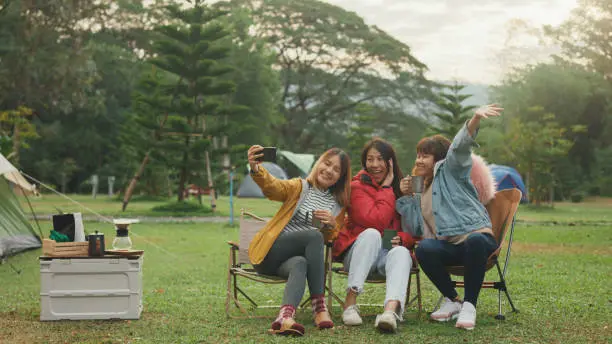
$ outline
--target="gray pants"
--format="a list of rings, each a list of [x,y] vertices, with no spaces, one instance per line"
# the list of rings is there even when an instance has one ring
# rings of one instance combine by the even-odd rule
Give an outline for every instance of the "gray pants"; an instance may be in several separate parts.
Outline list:
[[[364,283],[368,276],[374,277],[379,276],[386,277],[386,290],[385,305],[390,301],[396,300],[400,302],[401,308],[400,317],[402,316],[406,299],[408,281],[412,264],[412,260],[408,249],[402,246],[397,246],[389,250],[383,249],[381,235],[379,231],[372,228],[368,228],[360,234],[349,250],[344,259],[344,268],[348,273],[348,287],[347,291],[352,289],[359,294],[363,292]]]
[[[267,255],[261,263],[254,266],[255,270],[259,273],[287,278],[283,299],[283,305],[292,305],[297,308],[304,294],[306,281],[308,282],[309,290],[311,296],[318,295],[323,295],[324,291],[325,274],[324,259],[324,241],[323,236],[319,231],[311,230],[283,233],[276,239]]]

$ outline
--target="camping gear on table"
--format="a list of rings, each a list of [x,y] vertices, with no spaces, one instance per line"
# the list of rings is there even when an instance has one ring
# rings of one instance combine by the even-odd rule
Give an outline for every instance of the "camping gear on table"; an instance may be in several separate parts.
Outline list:
[[[95,233],[96,234],[92,234],[88,235],[88,255],[91,257],[98,256],[104,256],[105,253],[105,249],[104,234],[99,234],[97,230]]]
[[[140,221],[136,219],[116,219],[112,222],[115,224],[116,232],[116,236],[114,240],[112,245],[114,250],[130,250],[132,246],[132,242],[129,236],[128,229],[129,225],[133,223],[137,223]]]

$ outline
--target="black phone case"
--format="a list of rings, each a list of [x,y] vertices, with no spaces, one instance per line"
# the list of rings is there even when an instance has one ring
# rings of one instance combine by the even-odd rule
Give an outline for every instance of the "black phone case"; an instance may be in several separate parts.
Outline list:
[[[262,151],[263,155],[264,156],[259,159],[260,161],[271,162],[276,162],[277,150],[277,148],[273,147],[264,147],[263,152]]]

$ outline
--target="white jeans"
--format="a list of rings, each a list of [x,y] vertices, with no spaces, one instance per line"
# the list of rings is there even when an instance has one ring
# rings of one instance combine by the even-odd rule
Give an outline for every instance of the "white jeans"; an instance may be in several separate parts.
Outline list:
[[[379,231],[372,228],[368,228],[359,235],[346,255],[343,262],[345,271],[348,271],[348,286],[347,290],[354,290],[359,294],[363,292],[364,283],[368,276],[382,276],[386,277],[386,290],[385,305],[390,301],[396,300],[400,302],[401,308],[400,317],[402,317],[406,297],[408,281],[412,264],[412,259],[408,250],[402,246],[397,246],[389,250],[383,249],[381,235]]]

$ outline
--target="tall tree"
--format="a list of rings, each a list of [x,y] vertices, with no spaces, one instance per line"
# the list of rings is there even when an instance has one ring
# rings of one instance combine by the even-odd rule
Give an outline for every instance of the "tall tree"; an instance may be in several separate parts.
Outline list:
[[[163,94],[162,86],[163,74],[153,68],[151,72],[143,75],[134,94],[134,101],[132,105],[132,109],[133,113],[128,117],[121,134],[122,151],[127,155],[133,159],[142,159],[128,185],[125,191],[122,206],[122,211],[125,211],[139,180],[141,179],[145,172],[147,166],[151,160],[151,155],[155,153],[155,149],[159,147],[163,139],[163,130],[166,125],[169,115],[168,111],[164,111],[173,98]]]
[[[555,116],[550,113],[544,113],[542,108],[535,107],[528,110],[527,118],[531,120],[522,120],[517,117],[511,119],[509,129],[505,136],[506,148],[506,153],[515,164],[519,170],[527,176],[526,186],[530,193],[530,198],[535,202],[537,206],[551,194],[557,180],[559,158],[566,155],[573,143],[565,138],[566,129],[560,126],[555,120]],[[576,126],[571,129],[577,131],[583,130],[580,126]],[[555,197],[550,197],[551,202]]]
[[[505,111],[504,121],[512,117],[517,116],[524,120],[529,120],[528,116],[534,116],[539,115],[528,110],[534,107],[542,107],[545,113],[553,113],[560,127],[569,128],[574,125],[582,125],[586,127],[586,131],[577,132],[569,130],[565,132],[565,137],[575,143],[569,153],[570,160],[577,166],[576,170],[588,176],[594,159],[594,149],[609,138],[605,131],[612,119],[609,110],[611,89],[605,80],[598,74],[584,70],[579,66],[559,62],[552,64],[541,64],[525,68],[507,76],[501,85],[494,88],[494,97],[499,103],[504,105]]]
[[[451,85],[444,85],[437,98],[436,104],[443,112],[434,112],[433,115],[437,119],[437,123],[430,125],[429,130],[430,134],[442,134],[450,139],[456,134],[471,116],[471,111],[477,106],[464,106],[463,102],[471,97],[471,95],[460,93],[466,86],[455,82]]]
[[[157,30],[163,37],[154,44],[154,52],[156,57],[152,59],[152,63],[161,69],[173,75],[175,79],[165,86],[165,94],[173,99],[168,106],[169,115],[162,151],[168,161],[179,170],[178,200],[182,201],[186,183],[191,181],[200,185],[203,177],[202,172],[207,166],[209,185],[212,178],[210,174],[210,166],[206,164],[211,147],[212,137],[221,137],[226,132],[227,124],[217,119],[236,113],[233,106],[224,102],[223,96],[231,95],[236,85],[228,80],[223,80],[223,76],[233,69],[221,61],[227,59],[232,43],[227,37],[229,32],[216,20],[227,13],[208,7],[199,0],[194,0],[191,7],[183,8],[177,5],[170,5],[166,7],[171,24],[157,26]]]
[[[408,101],[411,105],[419,102],[430,89],[424,74],[426,66],[412,55],[410,47],[376,27],[368,25],[358,15],[323,1],[313,0],[234,0],[218,5],[226,8],[249,8],[254,24],[250,29],[255,36],[264,39],[277,54],[276,65],[281,72],[282,92],[279,108],[284,118],[282,122],[271,123],[272,127],[278,134],[278,142],[288,149],[315,153],[330,145],[342,143],[348,132],[347,124],[355,123],[355,109],[359,104],[368,103],[381,107],[389,107],[402,101]],[[396,106],[395,110],[402,108],[403,112],[396,111],[386,113],[407,116],[406,106]]]
[[[558,27],[546,26],[546,32],[560,44],[563,50],[562,57],[566,59],[586,65],[591,70],[596,72],[603,76],[612,83],[612,2],[608,0],[580,0],[577,7],[572,13],[569,18]]]

